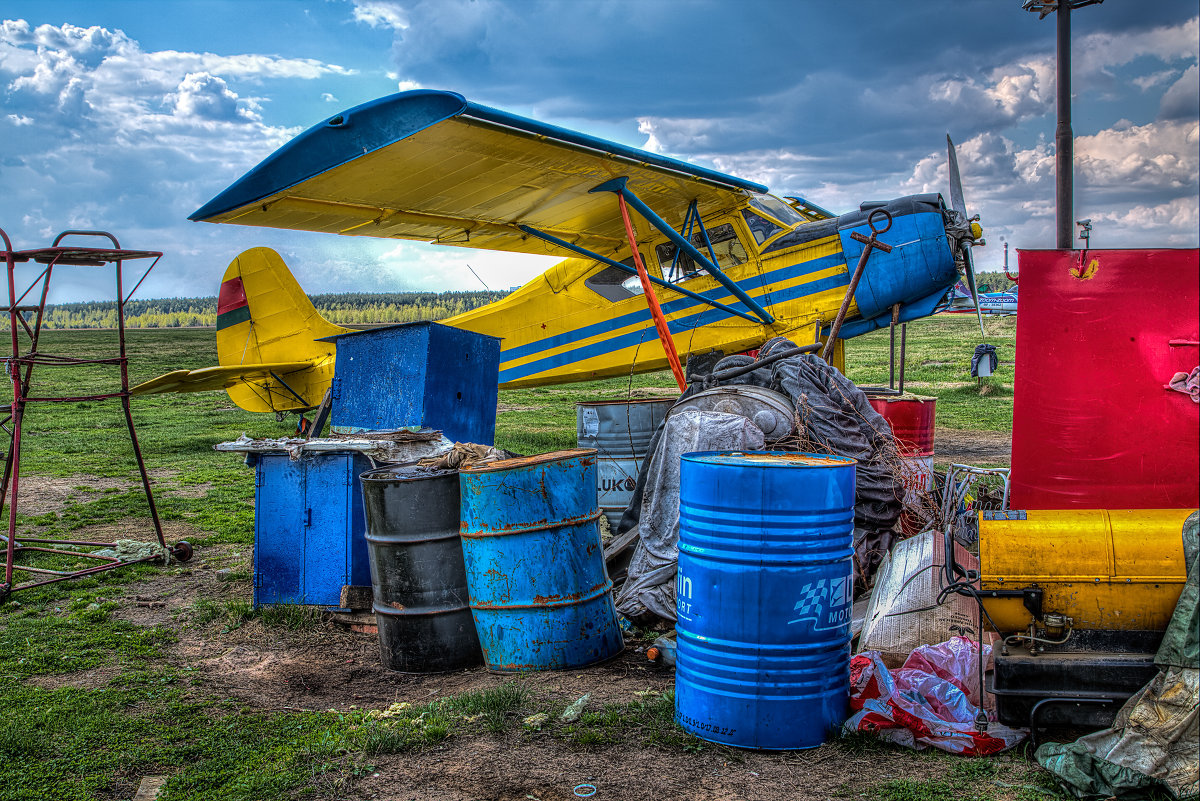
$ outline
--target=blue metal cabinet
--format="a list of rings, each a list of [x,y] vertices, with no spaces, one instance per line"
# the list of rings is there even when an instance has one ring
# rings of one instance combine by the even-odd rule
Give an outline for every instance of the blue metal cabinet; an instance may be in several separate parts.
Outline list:
[[[421,426],[440,430],[451,440],[492,445],[494,441],[500,347],[500,339],[435,323],[423,322],[384,327],[330,337],[337,347],[330,424],[343,430],[374,430]]]
[[[255,502],[254,607],[273,604],[300,604],[339,607],[342,585],[370,586],[371,581],[359,474],[371,468],[370,460],[357,452],[313,453],[293,462],[286,453],[249,454],[256,473]]]

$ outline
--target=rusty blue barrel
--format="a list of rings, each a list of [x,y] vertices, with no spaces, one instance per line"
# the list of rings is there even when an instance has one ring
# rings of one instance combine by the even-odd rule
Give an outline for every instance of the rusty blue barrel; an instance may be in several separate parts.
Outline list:
[[[820,746],[845,720],[849,696],[850,627],[852,604],[853,511],[855,488],[854,460],[835,456],[774,452],[705,452],[685,454],[681,463],[679,557],[676,585],[677,611],[676,720],[684,729],[706,740],[747,748],[784,750]]]
[[[383,665],[392,670],[414,673],[444,672],[476,666],[483,660],[469,605],[462,548],[459,537],[459,481],[457,472],[433,471],[412,467],[387,467],[364,472],[361,476],[373,592],[373,602]]]
[[[486,664],[493,671],[510,672],[580,667],[615,656],[624,648],[612,598],[612,586],[605,569],[599,532],[596,488],[597,458],[595,449],[576,449],[540,455],[503,460],[463,470],[460,475],[461,533],[471,607]]]

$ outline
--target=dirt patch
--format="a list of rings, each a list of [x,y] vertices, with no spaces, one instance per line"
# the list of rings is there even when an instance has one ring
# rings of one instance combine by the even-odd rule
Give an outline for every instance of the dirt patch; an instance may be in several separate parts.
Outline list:
[[[126,491],[140,485],[140,482],[124,478],[77,475],[65,477],[53,477],[34,475],[21,475],[19,485],[19,513],[31,516],[60,512],[70,504],[87,502],[98,498],[105,492]]]
[[[21,475],[19,487],[19,512],[24,515],[37,516],[49,513],[58,513],[70,505],[94,501],[106,493],[127,492],[141,487],[140,479],[125,477],[105,477],[90,475],[76,475],[64,477],[37,475]],[[178,477],[178,471],[172,470],[152,469],[147,472],[152,479],[151,486],[156,493],[165,491],[185,497],[204,497],[211,485],[200,485],[181,487],[161,483]]]
[[[500,403],[497,407],[497,412],[499,413],[519,411],[536,411],[548,408],[546,405],[517,405]]]
[[[1011,461],[1011,432],[969,431],[938,428],[935,432],[935,450],[934,461],[937,466],[944,466],[953,463],[987,466],[1008,466]]]
[[[174,485],[163,488],[172,496],[197,499],[206,497],[213,486],[211,483],[205,482],[205,483],[182,485]]]
[[[168,650],[169,662],[194,669],[203,693],[236,699],[244,706],[256,709],[314,710],[385,707],[395,702],[425,703],[435,698],[494,687],[515,680],[535,694],[572,700],[589,692],[594,703],[627,702],[640,690],[664,691],[673,687],[673,672],[655,669],[635,646],[607,663],[576,671],[556,671],[517,675],[492,673],[482,667],[450,674],[401,674],[382,667],[377,635],[352,632],[332,622],[318,622],[296,631],[250,619],[225,632],[227,620],[199,623],[194,606],[202,599],[220,607],[251,600],[252,588],[248,579],[229,579],[237,572],[250,570],[250,547],[224,545],[198,549],[193,561],[154,578],[128,586],[114,617],[143,626],[166,626],[174,631],[178,639]]]
[[[126,518],[118,522],[85,526],[70,532],[69,539],[84,541],[113,542],[119,539],[128,539],[156,543],[156,538],[151,517],[143,518]],[[193,525],[185,521],[171,520],[161,522],[164,538],[169,546],[183,540],[193,541],[207,535]]]
[[[91,690],[106,687],[112,679],[123,673],[127,666],[121,665],[107,665],[91,669],[59,674],[45,674],[33,676],[26,680],[26,684],[45,689],[57,689],[65,687],[70,687]]]
[[[786,799],[824,801],[839,797],[859,798],[862,791],[893,779],[917,781],[941,778],[951,770],[948,760],[916,757],[910,752],[878,749],[857,755],[836,744],[796,753],[759,753],[710,748],[700,753],[679,753],[657,748],[614,746],[593,750],[579,750],[551,740],[514,733],[503,737],[482,736],[452,740],[443,747],[413,754],[374,758],[375,771],[336,796],[348,799],[391,799],[413,801],[575,801],[574,789],[583,783],[595,786],[595,799],[620,799],[624,801],[662,801],[666,799],[704,799],[708,801],[741,801]],[[1023,764],[1005,759],[1006,767],[1019,776],[1024,774]]]
[[[578,671],[557,671],[515,675],[492,673],[482,667],[448,674],[404,674],[385,669],[381,662],[377,635],[349,632],[331,623],[293,633],[264,628],[258,621],[251,621],[235,631],[222,635],[219,641],[203,630],[183,629],[171,657],[198,671],[206,692],[237,699],[246,707],[259,709],[316,710],[383,707],[402,700],[417,705],[441,697],[492,688],[508,682],[518,682],[534,694],[571,700],[590,693],[594,703],[625,702],[633,699],[635,692],[649,689],[664,691],[673,687],[673,673],[654,669],[641,653],[631,649],[610,662]]]

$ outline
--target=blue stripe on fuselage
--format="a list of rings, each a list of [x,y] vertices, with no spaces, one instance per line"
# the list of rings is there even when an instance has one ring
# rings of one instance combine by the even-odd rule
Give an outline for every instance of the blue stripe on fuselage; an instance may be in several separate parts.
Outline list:
[[[625,315],[619,319],[636,318],[623,325],[639,322],[643,323],[643,328],[515,367],[501,370],[499,376],[500,384],[513,381],[551,369],[636,345],[646,340],[647,333],[654,334],[649,326],[651,319],[648,309],[634,314]],[[847,285],[850,280],[846,272],[821,279],[804,283],[782,290],[775,290],[770,293],[771,305]],[[727,316],[719,309],[706,308],[698,313],[668,321],[669,330],[674,334],[713,322],[715,316]],[[602,326],[610,331],[614,326]]]
[[[502,351],[501,362],[507,362],[577,342],[631,325],[642,324],[651,319],[647,308],[643,307],[637,310],[606,321],[585,326]],[[738,287],[749,292],[759,288],[760,284],[781,283],[806,275],[846,264],[839,253],[778,269],[761,276],[752,276],[737,282]],[[661,304],[662,312],[667,316],[703,304],[698,300],[687,296]],[[732,296],[724,287],[718,286],[699,293],[707,299],[721,302]],[[714,315],[698,324],[710,324],[715,318],[728,316],[724,310],[707,307]],[[778,302],[775,291],[771,291],[768,297],[761,298],[765,302]],[[728,305],[741,310],[749,311],[740,303],[735,300]],[[673,332],[678,321],[671,321]]]

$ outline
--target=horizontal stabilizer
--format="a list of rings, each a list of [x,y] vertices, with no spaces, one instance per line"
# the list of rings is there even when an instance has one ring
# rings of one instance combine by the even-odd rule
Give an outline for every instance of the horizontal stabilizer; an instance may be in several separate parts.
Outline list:
[[[159,376],[130,389],[130,395],[143,395],[176,392],[195,392],[219,390],[226,390],[242,382],[271,379],[273,374],[281,377],[314,367],[312,361],[299,361],[211,367],[193,370],[177,370]]]

